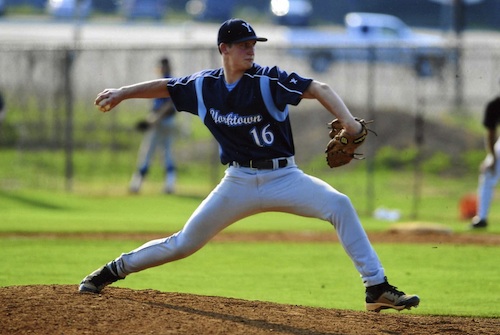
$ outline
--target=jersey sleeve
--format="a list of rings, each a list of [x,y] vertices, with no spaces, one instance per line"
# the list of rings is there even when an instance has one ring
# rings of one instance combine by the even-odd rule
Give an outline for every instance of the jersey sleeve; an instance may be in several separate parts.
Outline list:
[[[167,86],[169,93],[176,110],[188,112],[196,115],[198,113],[197,106],[197,100],[196,93],[195,80],[201,73],[197,73],[187,77],[171,78],[168,83]]]
[[[272,69],[277,72],[277,78],[275,91],[276,93],[274,97],[276,106],[282,110],[288,105],[293,105],[295,106],[299,104],[302,98],[303,93],[308,88],[312,81],[312,79],[302,77],[295,72],[289,73],[281,70],[276,67]]]

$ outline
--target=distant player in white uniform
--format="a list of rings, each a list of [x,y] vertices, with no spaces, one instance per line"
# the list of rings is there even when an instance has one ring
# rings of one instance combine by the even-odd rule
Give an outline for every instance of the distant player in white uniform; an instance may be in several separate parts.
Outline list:
[[[500,140],[497,133],[497,127],[500,122],[500,97],[499,95],[487,104],[484,112],[483,121],[483,125],[486,129],[485,142],[485,146],[487,155],[482,163],[481,162],[478,189],[478,202],[477,215],[472,219],[471,228],[475,229],[480,228],[486,228],[488,224],[488,216],[496,185],[500,179],[500,165],[499,161],[500,153]]]
[[[326,84],[283,71],[277,67],[263,67],[254,63],[256,41],[268,41],[257,35],[248,23],[239,19],[232,19],[223,23],[219,29],[217,45],[222,59],[223,68],[207,70],[182,78],[160,79],[114,89],[106,89],[97,96],[95,103],[103,112],[107,112],[125,99],[171,97],[178,111],[188,112],[199,117],[219,143],[221,163],[229,165],[221,182],[200,205],[180,231],[166,238],[151,241],[132,251],[119,256],[83,279],[78,290],[82,292],[99,293],[104,287],[133,273],[187,257],[201,248],[223,229],[243,218],[266,211],[276,211],[316,218],[329,222],[335,227],[340,241],[361,276],[366,292],[366,309],[373,311],[389,308],[400,310],[418,306],[420,299],[415,295],[407,295],[389,284],[378,256],[372,247],[349,198],[321,180],[306,174],[297,167],[294,158],[294,147],[289,117],[288,105],[296,105],[303,99],[315,99],[340,121],[349,132],[356,134],[361,131],[361,125],[354,118],[338,95]]]

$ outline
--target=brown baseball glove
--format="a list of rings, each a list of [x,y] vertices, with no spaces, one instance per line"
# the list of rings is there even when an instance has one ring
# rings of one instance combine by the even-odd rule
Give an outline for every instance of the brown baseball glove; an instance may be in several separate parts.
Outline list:
[[[326,160],[330,168],[342,166],[348,164],[353,159],[363,159],[362,154],[355,153],[355,150],[363,143],[369,131],[365,125],[374,121],[365,121],[364,119],[354,118],[362,125],[362,129],[360,133],[355,135],[350,135],[343,127],[338,119],[335,119],[328,124],[330,129],[329,136],[331,139],[328,143],[325,151],[326,155]]]

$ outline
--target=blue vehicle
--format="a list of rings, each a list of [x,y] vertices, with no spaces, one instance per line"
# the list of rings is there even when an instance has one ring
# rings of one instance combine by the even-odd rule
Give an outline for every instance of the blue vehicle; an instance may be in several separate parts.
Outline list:
[[[6,11],[6,4],[5,0],[0,0],[0,16],[1,16],[5,15]]]
[[[122,0],[120,9],[122,14],[127,20],[146,19],[151,19],[159,21],[165,17],[167,10],[167,0]]]
[[[302,57],[307,59],[312,69],[317,72],[326,72],[333,62],[366,62],[370,61],[384,63],[402,64],[413,67],[419,76],[431,76],[439,73],[449,57],[444,39],[439,36],[430,34],[416,33],[409,28],[405,23],[395,16],[385,14],[367,13],[348,13],[345,18],[345,32],[339,33],[326,30],[303,28],[294,28],[289,31],[288,40],[291,45],[291,53],[296,56]]]

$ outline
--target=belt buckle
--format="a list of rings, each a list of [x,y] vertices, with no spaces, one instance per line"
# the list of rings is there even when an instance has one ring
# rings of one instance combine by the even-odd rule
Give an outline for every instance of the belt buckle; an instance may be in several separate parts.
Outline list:
[[[249,162],[249,166],[250,168],[254,168],[253,165],[253,160],[250,160]]]
[[[272,164],[273,170],[279,169],[280,167],[279,165],[280,159],[276,158],[271,160]]]

